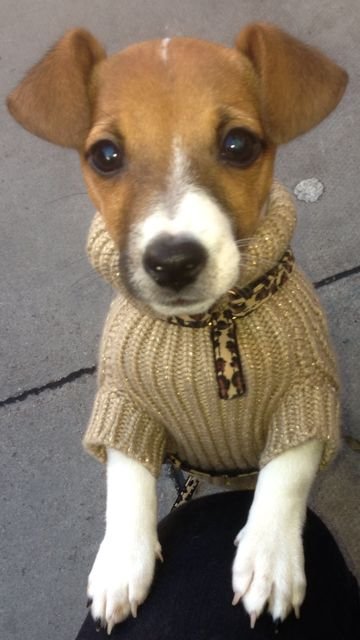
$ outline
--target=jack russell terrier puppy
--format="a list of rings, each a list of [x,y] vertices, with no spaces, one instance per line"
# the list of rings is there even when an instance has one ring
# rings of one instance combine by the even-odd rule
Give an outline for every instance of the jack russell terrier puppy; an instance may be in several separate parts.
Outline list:
[[[102,339],[98,392],[85,440],[86,448],[107,464],[106,532],[89,577],[88,594],[94,619],[108,630],[138,609],[150,590],[156,559],[162,557],[157,535],[156,478],[166,457],[186,470],[230,483],[240,475],[259,471],[253,503],[245,527],[238,533],[232,575],[235,606],[241,600],[253,626],[266,605],[274,619],[284,619],[292,609],[298,617],[306,586],[302,540],[307,497],[316,472],[332,458],[339,441],[338,381],[325,320],[311,287],[295,264],[289,247],[296,219],[291,197],[272,179],[276,147],[313,128],[336,107],[345,89],[348,75],[326,56],[271,25],[256,22],[241,31],[233,48],[182,37],[140,43],[109,57],[93,35],[79,28],[66,33],[8,97],[8,108],[17,121],[33,133],[52,142],[78,151],[90,197],[98,211],[91,229],[88,246],[91,262],[120,292],[112,304]]]

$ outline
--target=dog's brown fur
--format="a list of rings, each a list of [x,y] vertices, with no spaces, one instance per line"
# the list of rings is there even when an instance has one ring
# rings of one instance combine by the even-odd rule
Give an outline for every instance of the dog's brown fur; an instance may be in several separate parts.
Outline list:
[[[218,276],[224,263],[232,264],[239,256],[237,240],[254,235],[270,193],[276,147],[313,127],[336,107],[348,82],[346,73],[322,54],[270,25],[255,23],[242,30],[233,49],[197,40],[177,38],[145,42],[107,58],[101,46],[89,32],[79,29],[68,32],[8,97],[8,107],[15,118],[30,131],[49,141],[78,150],[90,197],[102,215],[113,239],[125,255],[138,228],[156,224],[156,208],[159,201],[169,221],[190,183],[192,188],[182,230],[186,232],[190,221],[200,222],[195,241],[201,236],[213,211],[212,237],[227,231],[231,236],[209,276]],[[298,616],[305,588],[301,539],[301,526],[308,492],[320,460],[322,443],[314,439],[275,457],[261,471],[247,525],[236,539],[239,544],[233,567],[234,605],[242,599],[253,626],[268,600],[273,618],[284,618],[293,606]],[[92,613],[109,631],[143,602],[149,590],[159,549],[157,540],[155,479],[142,464],[107,445],[108,492],[106,533],[89,577],[88,594],[93,599]],[[221,149],[226,134],[239,127],[250,130],[256,151],[248,164],[234,166]],[[111,140],[117,148],[110,147],[109,158],[122,159],[108,175],[93,161],[94,143]],[[225,276],[218,291],[210,289],[204,299],[208,309],[227,289],[231,277]],[[192,304],[199,301],[190,298],[170,301],[172,305]],[[152,285],[149,275],[141,293]],[[129,522],[129,531],[124,532],[123,521]],[[158,290],[162,283],[151,276]],[[279,520],[273,532],[274,513]],[[146,302],[151,306],[151,293]]]
[[[91,34],[81,29],[69,31],[31,71],[7,99],[10,112],[29,131],[54,143],[79,150],[85,179],[91,199],[104,216],[111,234],[121,248],[130,224],[144,216],[149,202],[162,190],[169,171],[173,141],[179,138],[189,161],[193,179],[215,196],[232,218],[239,239],[254,233],[261,210],[270,190],[276,146],[310,129],[335,108],[346,86],[347,76],[343,70],[315,49],[305,45],[273,26],[256,22],[240,32],[235,49],[187,38],[175,38],[171,41],[168,60],[162,59],[160,39],[140,44],[107,58],[103,49]],[[236,126],[249,127],[265,141],[264,150],[254,164],[242,171],[220,162],[217,147],[219,135]],[[124,144],[126,163],[121,173],[113,178],[99,176],[89,166],[85,153],[95,141],[106,138]]]

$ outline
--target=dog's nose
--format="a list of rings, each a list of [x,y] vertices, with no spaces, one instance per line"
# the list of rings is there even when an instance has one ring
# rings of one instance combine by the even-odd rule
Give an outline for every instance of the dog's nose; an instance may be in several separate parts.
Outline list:
[[[207,257],[207,253],[203,246],[197,241],[183,235],[174,236],[167,234],[162,234],[150,243],[146,249],[143,259],[143,265],[145,270],[159,286],[168,287],[177,291],[194,281],[206,263]]]

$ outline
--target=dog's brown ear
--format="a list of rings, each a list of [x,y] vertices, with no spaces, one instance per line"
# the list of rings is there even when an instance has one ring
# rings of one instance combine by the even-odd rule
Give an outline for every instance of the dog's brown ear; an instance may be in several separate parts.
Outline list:
[[[263,23],[253,23],[244,28],[237,37],[236,44],[237,49],[249,58],[259,78],[260,95],[263,120],[267,135],[276,144],[284,143],[312,128],[328,115],[336,107],[344,92],[348,78],[347,74],[344,70],[315,48],[308,46],[274,26]]]
[[[89,95],[89,86],[94,66],[105,57],[105,51],[95,38],[88,32],[82,29],[75,29],[66,33],[37,65],[30,70],[23,80],[7,98],[7,105],[10,112],[17,121],[32,133],[49,141],[63,146],[77,148],[82,144],[90,124],[91,106]]]

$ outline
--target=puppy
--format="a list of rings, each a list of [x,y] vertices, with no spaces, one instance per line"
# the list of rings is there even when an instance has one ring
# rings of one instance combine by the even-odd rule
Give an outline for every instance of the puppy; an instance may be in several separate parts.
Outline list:
[[[304,560],[301,536],[308,494],[319,465],[328,463],[338,442],[338,403],[336,366],[328,341],[326,323],[311,288],[294,264],[289,247],[295,221],[293,203],[281,186],[272,182],[276,147],[311,129],[333,110],[341,98],[348,80],[345,72],[322,54],[271,25],[255,23],[240,31],[235,49],[187,38],[156,40],[136,45],[108,58],[95,37],[82,29],[70,30],[36,66],[8,98],[8,108],[17,121],[31,132],[52,142],[78,150],[88,192],[98,212],[91,230],[88,248],[93,265],[121,292],[112,305],[103,335],[99,373],[99,389],[85,440],[86,448],[107,464],[106,531],[89,578],[88,589],[93,617],[110,632],[115,624],[136,613],[151,587],[156,559],[162,557],[156,530],[156,479],[165,456],[189,471],[230,480],[244,472],[261,470],[247,523],[236,538],[237,549],[232,570],[233,604],[242,601],[253,625],[267,605],[273,618],[283,620],[293,608],[298,616],[305,592]]]

